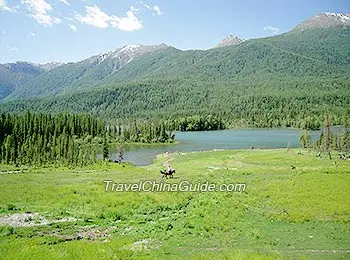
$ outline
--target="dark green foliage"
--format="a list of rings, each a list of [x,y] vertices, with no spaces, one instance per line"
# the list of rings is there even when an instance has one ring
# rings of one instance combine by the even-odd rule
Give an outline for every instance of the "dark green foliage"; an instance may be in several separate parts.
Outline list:
[[[173,126],[169,122],[168,127],[165,122],[151,121],[135,121],[125,125],[123,131],[121,140],[124,141],[134,142],[149,143],[158,143],[173,142],[173,134],[171,130],[173,130]]]
[[[338,130],[332,129],[332,117],[328,111],[325,113],[323,129],[320,136],[318,140],[312,145],[314,149],[319,150],[317,151],[322,152],[327,153],[330,159],[332,159],[331,152],[337,150],[340,154],[342,159],[346,159],[348,157],[346,156],[350,151],[350,134],[349,123],[345,122],[344,126],[336,128]],[[304,148],[311,147],[304,144],[311,138],[304,130],[300,138],[300,146]]]
[[[309,129],[319,129],[323,124],[323,111],[328,108],[333,116],[334,125],[344,125],[346,120],[350,115],[350,99],[346,78],[331,79],[323,78],[310,78],[302,79],[285,77],[277,79],[268,84],[251,79],[251,83],[243,81],[239,82],[232,82],[233,88],[226,85],[215,85],[211,83],[195,84],[180,83],[176,88],[172,87],[175,83],[171,81],[160,80],[152,82],[130,84],[125,87],[121,86],[114,89],[99,90],[56,98],[25,100],[2,104],[1,109],[14,112],[26,110],[35,111],[50,111],[55,113],[68,112],[84,113],[88,112],[112,121],[117,118],[127,120],[133,118],[173,119],[186,118],[194,115],[198,117],[205,117],[212,114],[224,121],[226,126],[279,127],[293,127]],[[333,89],[327,87],[333,85]]]
[[[324,126],[324,133],[323,137],[324,139],[323,146],[323,150],[326,152],[330,152],[330,151],[332,144],[332,140],[331,123],[331,117],[328,111],[327,112],[325,115]]]
[[[328,64],[349,65],[350,61],[349,50],[350,44],[349,40],[350,34],[349,28],[337,27],[331,28],[315,29],[299,31],[293,31],[282,35],[278,37],[271,37],[266,39],[266,41],[279,48],[286,49],[300,55],[304,55],[307,54],[307,57],[317,60],[323,61]]]
[[[344,152],[349,153],[350,151],[350,121],[348,121],[345,126],[344,133],[344,134],[341,139],[341,146]]]
[[[102,153],[103,159],[109,159],[109,149],[111,141],[117,141],[122,145],[124,141],[131,142],[145,142],[149,143],[162,142],[172,142],[172,133],[168,131],[164,123],[154,122],[133,122],[122,127],[106,126],[106,123],[100,119],[84,114],[58,114],[54,115],[46,114],[36,114],[28,112],[20,114],[0,114],[0,163],[19,165],[43,165],[54,164],[70,166],[83,166],[95,162],[96,158],[96,147],[98,143],[102,144]]]
[[[109,148],[106,136],[104,137],[103,146],[103,158],[104,160],[108,160],[109,158]]]
[[[28,112],[20,115],[2,114],[0,117],[0,133],[1,159],[5,164],[26,165],[60,164],[67,165],[81,166],[91,161],[91,151],[87,152],[87,147],[76,141],[89,136],[92,138],[102,136],[105,131],[105,123],[102,121],[87,115],[77,115],[59,114],[54,116],[47,114],[34,114]]]
[[[225,125],[221,118],[211,115],[207,115],[209,116],[197,116],[181,117],[169,122],[169,126],[170,125],[172,129],[176,129],[180,131],[193,131],[214,130],[220,130],[225,129]]]

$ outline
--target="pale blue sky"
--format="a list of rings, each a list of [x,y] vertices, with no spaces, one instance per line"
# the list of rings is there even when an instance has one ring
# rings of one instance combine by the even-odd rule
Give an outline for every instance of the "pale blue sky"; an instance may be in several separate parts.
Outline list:
[[[232,34],[244,39],[271,36],[289,31],[302,21],[320,12],[337,12],[350,13],[350,0],[295,0],[291,1],[275,0],[268,1],[252,0],[219,0],[213,1],[183,0],[39,0],[0,0],[0,63],[12,62],[20,60],[41,63],[52,61],[67,62],[81,60],[95,54],[111,50],[127,44],[156,44],[165,43],[180,49],[207,49],[212,47],[227,35]]]

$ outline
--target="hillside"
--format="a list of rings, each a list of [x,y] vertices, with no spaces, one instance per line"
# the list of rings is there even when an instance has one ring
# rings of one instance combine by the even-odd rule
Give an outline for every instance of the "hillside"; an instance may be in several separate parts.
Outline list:
[[[42,74],[34,80],[31,80],[23,84],[22,88],[18,88],[6,99],[12,99],[34,97],[45,97],[54,95],[64,91],[68,92],[72,89],[85,89],[89,87],[98,85],[102,80],[129,63],[135,58],[157,50],[166,48],[168,47],[164,44],[152,46],[132,45],[125,46],[109,52],[96,55],[82,61],[75,63],[70,63],[62,65],[47,72]]]
[[[24,84],[44,72],[43,69],[33,64],[25,62],[18,62],[16,63],[0,64],[0,100],[8,95],[14,91],[18,87]]]
[[[337,24],[333,26],[318,26],[301,28],[303,23],[291,32],[272,37],[248,40],[241,43],[203,51],[194,50],[182,51],[165,45],[124,47],[108,53],[95,56],[80,62],[62,65],[29,81],[6,98],[0,109],[4,111],[21,111],[25,110],[61,112],[89,112],[109,119],[122,118],[147,118],[151,117],[176,118],[197,115],[215,114],[229,121],[231,125],[246,125],[264,127],[294,126],[299,127],[317,127],[322,124],[324,111],[328,108],[334,116],[334,123],[344,124],[350,113],[350,55],[350,27]]]

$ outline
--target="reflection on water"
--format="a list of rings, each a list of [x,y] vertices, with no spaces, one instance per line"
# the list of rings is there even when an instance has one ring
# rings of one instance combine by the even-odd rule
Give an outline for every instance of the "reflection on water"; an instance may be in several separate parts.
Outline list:
[[[193,132],[177,132],[175,139],[181,144],[173,145],[140,146],[134,145],[127,146],[125,151],[124,160],[132,163],[138,166],[142,166],[151,164],[156,155],[161,153],[172,152],[206,151],[216,149],[251,149],[252,147],[257,148],[286,148],[289,144],[289,147],[298,147],[300,134],[302,130],[296,129],[234,129],[230,130]],[[321,131],[312,131],[310,132],[312,140],[314,140],[319,137]],[[117,150],[111,150],[111,156],[113,160],[118,158]]]

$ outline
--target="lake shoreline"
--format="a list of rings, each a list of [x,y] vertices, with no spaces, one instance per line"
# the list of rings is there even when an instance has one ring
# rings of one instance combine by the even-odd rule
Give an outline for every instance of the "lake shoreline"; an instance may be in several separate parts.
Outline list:
[[[143,166],[150,165],[156,156],[163,153],[202,151],[215,150],[221,150],[258,149],[293,148],[299,147],[299,141],[301,130],[291,129],[281,129],[271,128],[267,129],[255,128],[245,129],[239,129],[208,131],[196,131],[176,132],[175,141],[176,143],[156,145],[149,144],[143,145],[126,145],[124,152],[124,160],[128,161],[137,166]],[[114,148],[110,151],[111,159],[117,159],[119,154],[117,148]],[[314,142],[319,136],[321,131],[309,131]]]

